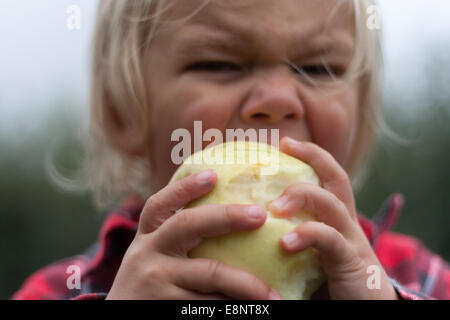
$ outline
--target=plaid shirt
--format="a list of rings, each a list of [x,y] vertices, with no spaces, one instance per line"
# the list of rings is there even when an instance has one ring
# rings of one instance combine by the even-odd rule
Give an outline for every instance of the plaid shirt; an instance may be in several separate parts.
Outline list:
[[[107,217],[100,231],[99,242],[95,244],[83,254],[60,261],[43,268],[31,275],[17,292],[13,295],[12,299],[104,299],[111,287],[125,252],[133,239],[138,225],[139,216],[144,204],[141,200],[133,197],[127,199]],[[391,232],[403,206],[403,196],[394,193],[388,200],[378,215],[371,221],[360,215],[358,216],[359,222],[370,242],[379,260],[390,277],[400,299],[450,299],[450,267],[442,258],[426,249],[420,241],[412,237]],[[77,266],[81,276],[80,288],[72,289],[68,280],[73,272],[68,266]]]

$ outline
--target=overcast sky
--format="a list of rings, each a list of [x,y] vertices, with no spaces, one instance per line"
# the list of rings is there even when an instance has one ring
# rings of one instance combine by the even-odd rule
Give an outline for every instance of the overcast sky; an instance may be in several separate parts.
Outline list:
[[[79,116],[87,112],[89,74],[88,65],[90,38],[93,27],[97,0],[0,0],[0,134],[26,134],[39,127],[46,118],[58,108],[62,109],[70,107],[54,103],[63,97],[70,97],[73,103],[70,112],[75,111]],[[450,40],[450,0],[380,0],[384,26],[384,41],[389,88],[395,92],[409,92],[405,101],[416,101],[421,94],[420,76],[423,71],[423,63],[427,59],[431,44]],[[81,7],[81,30],[71,30],[67,28],[67,9],[72,3]],[[450,60],[446,60],[445,68],[450,71]]]

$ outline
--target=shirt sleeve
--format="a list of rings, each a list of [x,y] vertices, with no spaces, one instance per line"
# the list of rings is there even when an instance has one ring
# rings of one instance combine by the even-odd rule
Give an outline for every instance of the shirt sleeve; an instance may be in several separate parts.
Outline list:
[[[428,299],[450,299],[450,269],[449,265],[443,258],[426,248],[421,240],[414,237],[398,233],[392,232],[403,208],[404,200],[401,194],[396,193],[390,196],[382,206],[379,212],[372,221],[368,222],[362,218],[360,222],[363,227],[380,262],[389,276],[396,291],[399,298],[411,300]]]
[[[90,293],[88,294],[82,294],[71,299],[72,300],[105,300],[107,295],[106,293]]]
[[[433,299],[444,300],[450,300],[450,268],[448,263],[443,258],[426,248],[420,240],[410,236],[389,232],[385,232],[379,237],[375,251],[381,263],[391,279],[391,281],[400,299],[415,300]]]
[[[419,292],[416,292],[407,288],[403,286],[395,280],[391,278],[391,282],[394,288],[399,299],[400,300],[435,300],[435,298],[431,297]]]
[[[82,274],[85,270],[86,264],[86,258],[82,256],[71,258],[56,262],[37,271],[27,278],[21,287],[15,292],[11,298],[13,300],[98,300],[105,299],[107,294],[102,292],[98,293],[92,289],[90,284],[83,280]],[[74,275],[71,271],[73,266],[78,266],[80,273],[79,288],[70,284],[70,276]]]

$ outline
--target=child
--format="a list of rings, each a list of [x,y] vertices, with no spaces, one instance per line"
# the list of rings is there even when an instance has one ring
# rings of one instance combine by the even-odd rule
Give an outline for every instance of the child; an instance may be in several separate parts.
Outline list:
[[[279,129],[281,150],[310,164],[321,179],[323,188],[304,184],[292,185],[270,208],[280,214],[289,214],[300,209],[312,212],[319,221],[302,224],[279,241],[284,251],[294,254],[310,246],[319,250],[328,281],[320,296],[335,299],[450,299],[450,267],[439,257],[429,252],[415,239],[388,231],[401,208],[402,196],[394,195],[375,224],[356,213],[351,182],[366,159],[380,123],[379,77],[380,65],[379,33],[367,24],[369,6],[373,5],[371,0],[149,0],[124,1],[102,0],[99,8],[94,50],[92,92],[92,186],[99,203],[128,197],[108,217],[100,232],[100,242],[84,254],[53,264],[32,275],[12,298],[19,299],[224,299],[280,299],[278,293],[251,274],[212,260],[187,258],[187,254],[202,238],[239,230],[256,229],[264,223],[266,212],[260,206],[226,205],[178,210],[191,201],[211,191],[217,181],[216,173],[208,171],[167,184],[177,166],[170,157],[175,143],[170,136],[177,128],[185,128],[194,135],[194,121],[202,121],[202,129]],[[81,286],[70,286],[68,269],[77,266],[81,274]],[[371,270],[378,270],[377,286],[371,287],[368,283]]]

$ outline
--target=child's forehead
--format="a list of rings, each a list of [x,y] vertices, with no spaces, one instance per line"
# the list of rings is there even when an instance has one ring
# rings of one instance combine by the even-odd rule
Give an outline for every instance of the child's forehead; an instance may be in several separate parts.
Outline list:
[[[167,13],[167,18],[163,19],[169,26],[168,30],[176,30],[169,36],[172,44],[184,38],[189,38],[184,42],[193,42],[212,33],[227,35],[227,38],[243,41],[252,41],[262,40],[273,41],[272,46],[283,45],[284,43],[308,40],[319,35],[324,35],[324,30],[326,25],[329,33],[347,33],[347,43],[354,41],[354,19],[347,13],[351,12],[345,6],[337,7],[337,3],[350,2],[345,0],[208,0],[175,0]],[[173,20],[177,27],[171,28]],[[344,12],[335,11],[338,7]],[[349,51],[354,48],[351,42]]]
[[[253,24],[259,22],[252,27],[257,28],[272,23],[279,25],[288,24],[292,25],[299,24],[305,21],[319,25],[325,23],[336,8],[338,3],[352,3],[348,0],[188,0],[173,0],[168,11],[166,12],[169,17],[166,21],[183,21],[187,24],[203,24],[207,25],[219,21],[227,20],[233,23],[242,24],[246,22]],[[348,11],[342,6],[343,13]],[[340,16],[336,11],[334,16]]]

